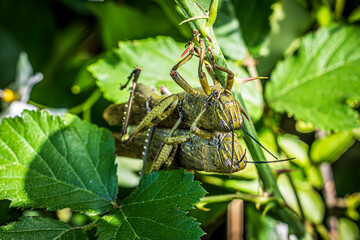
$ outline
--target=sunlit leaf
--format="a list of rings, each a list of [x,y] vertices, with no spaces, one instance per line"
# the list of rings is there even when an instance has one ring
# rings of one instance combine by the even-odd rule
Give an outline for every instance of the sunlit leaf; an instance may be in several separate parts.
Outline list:
[[[122,203],[119,209],[113,210],[110,214],[103,217],[99,222],[98,234],[100,239],[199,239],[204,233],[194,218],[186,216],[186,212],[183,210],[188,210],[192,208],[206,192],[197,181],[193,181],[193,174],[185,172],[184,170],[173,170],[171,171],[164,171],[154,172],[144,176],[141,180],[138,188],[127,198]]]
[[[323,181],[321,172],[319,168],[320,167],[315,165],[311,165],[305,168],[305,169],[308,179],[309,183],[313,186],[318,189],[322,189],[323,185]]]
[[[354,142],[351,132],[338,132],[340,133],[333,134],[320,139],[316,139],[312,144],[310,154],[313,161],[317,163],[326,162],[332,163],[338,159]]]
[[[351,109],[350,105],[346,104],[346,99],[360,99],[360,58],[360,38],[358,37],[360,33],[360,28],[353,26],[340,26],[336,27],[319,29],[316,33],[307,35],[303,40],[297,55],[288,58],[278,64],[271,77],[271,80],[267,86],[266,91],[266,96],[271,106],[280,112],[287,112],[294,115],[297,118],[311,123],[316,127],[325,130],[342,130],[355,128],[359,126],[358,120],[359,116],[357,112]]]
[[[105,98],[116,103],[126,102],[129,97],[129,93],[125,90],[120,91],[120,85],[125,84],[127,78],[133,70],[135,66],[139,66],[143,69],[140,75],[139,82],[149,86],[154,85],[158,90],[163,84],[173,93],[182,92],[183,90],[170,76],[170,72],[185,49],[183,44],[178,43],[169,37],[158,37],[153,39],[151,38],[142,40],[121,42],[119,44],[119,48],[109,53],[103,58],[89,66],[89,70],[97,80],[96,82],[100,89],[104,94]],[[244,98],[249,107],[250,115],[256,119],[261,117],[263,105],[262,95],[257,91],[253,81],[242,85],[235,83],[233,90],[235,95],[240,91],[244,94]],[[193,87],[200,87],[198,76],[198,58],[194,58],[179,68],[179,72],[184,79]],[[244,70],[234,63],[230,63],[231,69],[239,78],[248,77]],[[212,80],[208,77],[209,84],[212,85]]]
[[[9,224],[5,226],[0,227],[0,237],[2,240],[13,239],[21,240],[36,239],[58,239],[79,240],[88,239],[84,231],[80,229],[74,228],[64,222],[52,219],[47,218],[35,217],[22,217],[18,222],[14,222]]]
[[[309,148],[309,147],[306,143],[302,141],[297,137],[294,135],[286,134],[278,137],[278,143],[282,150],[290,157],[295,157],[295,158],[292,162],[298,165],[303,167],[305,166],[309,166],[310,163],[308,154]]]
[[[350,220],[346,218],[340,218],[339,221],[338,228],[339,236],[339,240],[355,239],[359,239],[360,237],[360,232],[358,227],[357,224]]]
[[[277,222],[276,220],[266,215],[264,217],[261,212],[261,211],[256,210],[253,206],[249,205],[247,206],[246,207],[246,212],[245,210],[247,220],[245,223],[246,231],[248,231],[248,235],[249,239],[280,239],[276,228]]]
[[[17,117],[13,119],[4,119],[0,126],[0,197],[11,200],[11,207],[46,207],[50,210],[60,209],[68,207],[75,210],[91,213],[103,213],[112,209],[117,192],[117,183],[114,150],[114,143],[109,131],[102,129],[83,121],[76,117],[68,115],[63,122],[59,116],[55,118],[44,111],[31,112],[25,111],[21,118]]]
[[[153,39],[151,38],[142,40],[121,42],[119,44],[119,48],[109,53],[104,57],[88,68],[96,79],[96,83],[104,94],[105,98],[116,103],[126,102],[130,96],[126,90],[121,91],[119,86],[126,83],[127,78],[136,66],[142,67],[143,71],[141,72],[139,82],[149,86],[154,85],[159,89],[163,84],[174,93],[184,91],[173,80],[170,75],[171,70],[185,49],[183,44],[178,43],[169,37],[158,37]],[[182,76],[191,86],[196,87],[200,86],[197,74],[197,69],[198,59],[196,58],[179,68],[179,71]]]
[[[232,91],[236,99],[238,99],[240,93],[244,100],[249,114],[252,120],[255,122],[261,118],[263,112],[264,104],[262,93],[258,90],[254,81],[247,82],[243,84],[238,79],[250,77],[244,69],[234,62],[229,60],[228,62],[231,69],[237,77],[234,84]]]
[[[234,60],[241,60],[245,59],[246,47],[239,27],[239,23],[236,17],[235,12],[235,8],[230,0],[224,0],[219,3],[219,8],[216,21],[213,27],[216,38],[219,44],[224,55]]]
[[[324,202],[320,196],[309,184],[305,182],[299,181],[297,179],[293,179],[296,190],[300,200],[300,203],[302,207],[305,218],[309,220],[314,223],[319,224],[323,221],[325,210]],[[287,177],[283,174],[279,176],[278,181],[277,181],[282,195],[285,199],[286,203],[300,215],[300,209],[294,193],[294,190],[291,185]]]

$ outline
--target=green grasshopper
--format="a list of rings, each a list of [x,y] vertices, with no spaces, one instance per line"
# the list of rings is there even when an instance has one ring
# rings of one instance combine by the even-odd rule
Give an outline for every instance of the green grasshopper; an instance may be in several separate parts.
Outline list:
[[[135,149],[143,149],[149,147],[149,153],[145,157],[144,162],[149,159],[154,159],[151,171],[155,171],[170,166],[175,158],[174,164],[187,169],[223,173],[236,172],[245,168],[246,164],[246,158],[240,143],[237,138],[233,139],[230,133],[213,132],[213,138],[207,139],[199,137],[187,130],[177,130],[181,121],[178,120],[172,128],[157,128],[151,140],[151,147],[148,146],[148,140],[147,136],[142,135],[135,139],[130,143],[126,145],[122,144],[121,138],[127,131],[128,124],[135,125],[139,123],[144,116],[150,105],[156,104],[165,97],[156,94],[142,84],[138,84],[135,90],[136,80],[134,82],[128,104],[119,104],[109,106],[104,112],[104,118],[111,126],[124,125],[123,133],[112,133],[116,141],[117,154],[123,156],[138,158],[142,158],[142,151],[132,151]],[[138,77],[140,69],[136,68],[129,78],[132,76]],[[178,138],[182,139],[179,142]],[[167,138],[167,143],[164,142]]]
[[[196,47],[193,40],[190,41],[188,47],[183,55],[189,53],[173,67],[170,74],[176,83],[186,91],[177,94],[173,94],[167,97],[161,99],[146,117],[138,124],[136,129],[132,133],[123,135],[122,140],[125,144],[139,136],[146,130],[166,120],[168,126],[173,126],[177,120],[180,112],[184,115],[180,127],[190,129],[190,132],[202,138],[209,139],[213,138],[213,132],[232,132],[241,128],[244,120],[242,114],[249,119],[240,104],[235,99],[231,92],[234,81],[234,74],[233,72],[214,63],[213,58],[210,65],[205,59],[205,49],[203,40],[199,38],[199,33],[195,31],[194,35],[195,39],[199,42],[200,48]],[[195,52],[199,55],[199,62],[198,75],[202,88],[192,88],[180,75],[176,70],[192,58]],[[227,73],[227,80],[225,88],[222,87],[216,77],[214,68]],[[210,87],[203,69],[203,64],[205,64],[206,68],[214,83],[214,85]],[[183,139],[177,137],[178,143],[182,143]]]
[[[187,135],[192,135],[191,139],[180,144],[170,145],[164,143],[165,138],[169,135],[170,129],[160,128],[156,128],[155,132],[151,141],[151,146],[145,160],[154,161],[150,171],[156,171],[162,169],[166,169],[171,165],[184,168],[191,170],[196,170],[209,172],[226,173],[235,172],[245,169],[247,161],[244,152],[237,138],[235,138],[234,145],[234,160],[231,164],[232,156],[232,135],[229,133],[214,133],[214,137],[210,139],[205,139],[190,133],[189,130],[180,129],[173,134],[173,137]],[[127,145],[123,145],[121,141],[121,133],[113,133],[116,143],[117,155],[135,158],[143,158],[145,154],[140,151],[134,151],[134,149],[142,149],[146,148],[148,139],[146,135],[142,135]]]
[[[155,94],[149,89],[139,83],[135,91],[136,80],[139,75],[140,69],[135,69],[128,79],[130,80],[132,75],[136,76],[134,82],[130,98],[128,104],[111,105],[105,110],[104,115],[105,120],[111,125],[121,125],[122,121],[125,120],[123,134],[115,133],[113,135],[116,141],[117,153],[119,155],[137,158],[141,158],[141,151],[132,151],[135,149],[142,149],[146,147],[150,154],[145,154],[144,161],[144,166],[147,159],[154,159],[151,170],[154,171],[170,166],[175,158],[175,165],[189,169],[196,170],[201,170],[209,172],[230,173],[239,171],[245,168],[247,161],[242,146],[236,137],[235,140],[230,133],[214,132],[212,139],[206,139],[199,137],[187,130],[177,130],[181,121],[181,117],[171,129],[157,128],[151,141],[151,146],[148,145],[148,138],[144,136],[140,136],[126,146],[122,144],[121,136],[127,132],[127,126],[129,123],[135,125],[142,120],[152,100],[158,101],[164,97]],[[135,104],[132,104],[133,100],[133,96],[136,96],[134,100]],[[256,162],[260,164],[266,162]],[[130,119],[130,111],[132,116]]]

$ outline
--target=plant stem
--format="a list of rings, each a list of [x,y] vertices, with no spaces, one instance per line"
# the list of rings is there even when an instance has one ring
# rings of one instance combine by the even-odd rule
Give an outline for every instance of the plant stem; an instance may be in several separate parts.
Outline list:
[[[95,227],[96,227],[96,221],[94,221],[90,223],[81,227],[78,227],[78,228],[83,230],[84,231],[88,231]]]
[[[341,18],[344,8],[345,4],[345,0],[336,0],[335,9],[334,13],[336,18],[338,19],[342,19]]]
[[[265,204],[276,199],[269,197],[261,196],[246,194],[238,192],[238,193],[233,194],[229,194],[217,195],[203,197],[198,204],[202,205],[203,206],[207,204],[221,202],[225,202],[230,201],[234,199],[240,199],[252,202],[261,204]]]
[[[305,216],[301,202],[297,191],[293,181],[289,173],[286,174],[286,175],[294,192],[295,197],[300,211],[300,214],[303,220],[305,220]]]
[[[69,113],[75,114],[79,114],[82,112],[89,110],[98,100],[101,96],[101,93],[99,89],[96,89],[90,96],[86,101],[81,104],[78,105],[70,109],[69,108]]]
[[[198,30],[203,36],[207,36],[211,38],[212,42],[207,38],[204,38],[204,42],[206,46],[210,46],[214,49],[215,61],[218,65],[228,68],[228,65],[224,57],[216,40],[212,27],[207,30],[205,26],[207,20],[202,19],[198,19],[190,22],[190,24],[193,30]],[[276,197],[279,201],[283,201],[283,198],[279,190],[271,170],[268,164],[260,164],[256,165],[259,175],[263,182],[265,191],[272,196]],[[305,235],[305,229],[300,219],[290,210],[278,204],[277,208],[275,208],[281,220],[289,225],[297,236],[299,239]],[[186,19],[191,17],[203,15],[201,10],[193,0],[175,0],[181,9]],[[266,161],[264,154],[260,146],[253,141],[250,137],[244,136],[245,141],[253,158],[259,161]],[[255,138],[258,138],[254,127],[246,120],[243,127]],[[216,72],[216,76],[224,87],[226,80],[226,75],[217,71]],[[240,94],[238,99],[245,112],[247,112],[243,98],[242,98]]]

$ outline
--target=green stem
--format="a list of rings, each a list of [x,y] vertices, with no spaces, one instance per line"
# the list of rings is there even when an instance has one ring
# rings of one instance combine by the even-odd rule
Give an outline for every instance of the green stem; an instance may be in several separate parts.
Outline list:
[[[75,114],[79,114],[82,112],[89,110],[98,100],[101,96],[101,93],[99,89],[96,89],[85,102],[70,109],[69,108],[69,113]]]
[[[214,50],[215,60],[218,65],[228,68],[228,65],[223,55],[217,42],[213,31],[211,27],[207,34],[205,25],[207,20],[201,19],[198,19],[190,22],[190,24],[193,30],[198,30],[203,36],[209,36],[212,40],[212,44],[206,37],[204,40],[206,46],[212,46]],[[283,201],[283,198],[278,188],[276,181],[268,164],[257,164],[256,167],[261,178],[264,184],[264,188],[266,192],[278,199],[277,203]],[[282,221],[287,223],[291,227],[299,239],[305,235],[305,230],[301,220],[297,217],[295,213],[281,205],[277,204],[276,210]],[[195,16],[199,16],[203,14],[200,9],[193,0],[175,0],[183,12],[185,19]],[[266,161],[264,154],[260,146],[254,142],[251,138],[246,135],[245,134],[244,139],[253,158],[259,161]],[[248,121],[245,121],[244,127],[254,138],[258,139],[255,129]],[[223,87],[226,81],[226,75],[217,71],[216,74]],[[245,110],[247,112],[243,98],[242,98],[240,94],[238,99],[241,105]]]
[[[86,232],[87,231],[88,231],[97,226],[96,223],[96,221],[94,221],[90,223],[81,227],[79,227],[77,228],[81,229]]]
[[[287,177],[294,192],[295,197],[299,208],[302,219],[305,220],[305,216],[301,202],[297,191],[293,181],[290,175],[291,174],[286,174]]]
[[[198,204],[203,206],[207,204],[221,202],[225,202],[230,201],[234,199],[240,199],[260,204],[265,204],[275,200],[277,200],[271,197],[260,196],[247,194],[241,193],[237,192],[239,193],[232,194],[216,195],[203,197]]]
[[[36,107],[40,109],[51,108],[51,107],[38,103],[31,100],[29,100],[28,103],[35,106]]]
[[[217,15],[218,5],[218,0],[212,0],[210,6],[209,15],[209,19],[207,19],[207,21],[205,25],[205,27],[210,28],[215,23]]]
[[[334,13],[336,18],[338,19],[342,19],[341,18],[344,8],[345,4],[345,0],[336,0],[335,9]]]

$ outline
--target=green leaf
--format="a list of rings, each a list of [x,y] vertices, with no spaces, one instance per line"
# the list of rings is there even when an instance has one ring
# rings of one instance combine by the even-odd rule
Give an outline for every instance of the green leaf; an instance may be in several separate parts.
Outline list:
[[[308,9],[306,2],[305,6],[298,0],[294,1],[279,1],[272,5],[273,11],[270,20],[271,30],[265,43],[261,49],[261,57],[257,58],[258,62],[257,69],[260,76],[268,76],[275,67],[276,63],[286,55],[288,55],[296,49],[300,43],[299,37],[303,36],[303,33],[307,32],[310,26],[312,26],[314,21],[310,11]]]
[[[41,240],[42,239],[65,239],[69,240],[72,239],[77,240],[88,239],[84,231],[80,229],[73,228],[66,223],[57,220],[45,218],[37,217],[22,217],[18,222],[14,222],[9,224],[5,226],[0,227],[0,239],[5,240],[17,239],[18,240],[37,239]]]
[[[118,164],[117,170],[118,182],[118,186],[130,188],[133,188],[138,186],[140,179],[140,177],[138,173],[141,171],[142,165],[142,160],[126,158],[127,157],[117,157],[116,160],[117,166]]]
[[[233,0],[234,5],[236,14],[240,24],[240,28],[245,42],[249,49],[252,54],[258,54],[259,51],[262,44],[265,40],[270,30],[269,19],[273,11],[271,7],[276,1],[274,0],[267,0],[247,1]]]
[[[342,130],[351,129],[359,126],[358,119],[359,115],[346,104],[346,99],[360,99],[360,48],[357,47],[360,45],[360,28],[351,26],[339,26],[341,27],[323,28],[319,30],[314,34],[310,34],[305,37],[297,55],[286,59],[282,62],[278,64],[271,77],[271,82],[267,85],[266,96],[269,102],[274,109],[280,112],[287,112],[302,120],[310,122],[318,128],[325,130]]]
[[[324,203],[320,195],[306,182],[293,178],[294,184],[302,206],[304,212],[305,218],[316,224],[320,224],[324,218],[325,208]],[[285,199],[286,203],[300,215],[300,210],[295,196],[294,191],[287,177],[283,174],[279,176],[277,181],[279,186],[280,191],[282,195]]]
[[[327,162],[332,163],[338,159],[355,141],[352,136],[351,132],[341,132],[327,136],[324,138],[315,140],[311,147],[310,155],[314,163],[318,163]]]
[[[340,218],[338,227],[339,229],[339,240],[358,239],[359,239],[360,235],[360,232],[358,227],[357,224],[350,220],[346,218]]]
[[[236,100],[239,100],[240,93],[244,100],[249,114],[251,118],[255,122],[261,118],[263,112],[264,102],[262,94],[257,90],[255,82],[253,81],[242,84],[236,79],[232,90]],[[230,69],[233,71],[238,78],[248,78],[249,76],[245,70],[233,61],[228,61]]]
[[[349,22],[353,22],[358,21],[360,20],[360,6],[359,6],[354,10],[353,10],[351,14],[349,16]]]
[[[115,151],[114,142],[109,131],[97,127],[68,114],[63,122],[59,117],[54,118],[45,111],[34,112],[24,111],[21,118],[17,117],[13,119],[4,119],[0,127],[0,198],[5,198],[12,201],[11,206],[16,207],[46,207],[50,210],[60,209],[68,207],[72,209],[89,213],[103,213],[112,209],[117,192],[117,185],[115,159],[114,153]]]
[[[201,223],[202,226],[217,226],[223,222],[223,216],[226,214],[228,207],[229,202],[221,202],[219,203],[212,203],[206,204],[206,209],[208,209],[207,211],[197,208],[190,210],[189,214],[197,219],[197,221]]]
[[[107,49],[109,49],[117,45],[118,40],[126,40],[143,38],[148,37],[154,37],[158,35],[174,35],[178,33],[177,29],[169,22],[164,13],[159,7],[153,4],[149,5],[147,9],[142,11],[125,4],[117,4],[113,2],[108,1],[100,3],[87,3],[90,10],[98,19],[101,29],[101,33],[104,44]],[[146,5],[146,2],[142,3]]]
[[[143,71],[141,72],[139,82],[149,86],[154,85],[159,89],[164,83],[168,89],[174,93],[183,91],[170,76],[170,72],[172,68],[185,49],[183,44],[175,42],[172,38],[160,36],[160,37],[134,41],[119,42],[119,48],[109,53],[103,58],[89,66],[89,70],[97,80],[96,82],[100,89],[104,94],[105,98],[116,103],[126,102],[130,95],[125,91],[121,91],[119,86],[126,82],[128,77],[133,70],[135,65],[143,68]],[[198,59],[195,58],[183,66],[179,69],[180,73],[192,87],[199,87],[200,85],[197,75],[197,69]]]
[[[247,205],[245,210],[247,222],[246,220],[246,230],[248,233],[248,239],[280,239],[279,233],[277,231],[275,226],[279,223],[274,219],[272,218],[267,215],[262,215],[260,211],[256,210],[254,206],[248,205]]]
[[[174,170],[172,171],[165,171],[153,172],[145,176],[141,179],[139,187],[127,198],[125,199],[120,208],[113,211],[108,215],[104,216],[99,222],[98,234],[100,239],[199,239],[204,233],[199,226],[199,223],[194,222],[194,218],[185,216],[186,212],[184,210],[192,209],[194,204],[200,201],[198,200],[205,195],[206,191],[200,186],[200,182],[193,180],[193,174],[180,170]]]
[[[230,0],[224,0],[219,3],[219,8],[216,21],[213,27],[216,38],[219,44],[224,55],[234,60],[244,60],[245,56],[247,50],[240,31],[239,27],[239,23],[235,15],[235,10],[233,5]]]
[[[309,146],[304,142],[300,140],[297,136],[288,134],[283,134],[285,135],[280,135],[278,138],[278,143],[282,150],[290,157],[296,157],[292,162],[302,167],[307,167],[310,165],[310,161],[308,156]]]
[[[319,190],[323,188],[323,181],[321,172],[319,168],[320,167],[315,165],[311,165],[306,168],[305,169],[308,180],[311,185]]]

